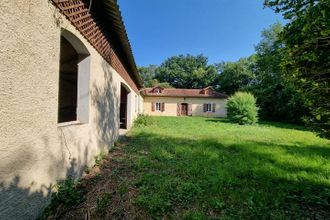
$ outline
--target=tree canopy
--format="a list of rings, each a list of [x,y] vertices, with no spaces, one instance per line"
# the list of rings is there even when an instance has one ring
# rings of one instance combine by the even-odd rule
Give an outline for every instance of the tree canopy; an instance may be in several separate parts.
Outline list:
[[[288,21],[280,35],[280,40],[285,45],[285,49],[288,55],[281,63],[282,67],[286,74],[286,77],[292,82],[295,87],[304,98],[304,104],[308,108],[311,115],[304,118],[306,122],[320,132],[323,136],[330,137],[330,97],[329,93],[330,65],[330,0],[298,0],[292,1],[266,0],[264,4],[268,7],[272,8],[275,12],[284,14],[283,15]]]
[[[208,58],[203,55],[191,56],[193,55],[185,55],[173,56],[165,60],[157,69],[155,77],[159,82],[167,82],[172,86],[176,88],[201,88],[214,85],[217,74],[216,68],[212,65],[208,65]]]
[[[256,60],[254,72],[255,76],[255,80],[251,86],[247,89],[257,97],[258,103],[261,109],[260,114],[263,119],[272,120],[294,122],[301,122],[301,118],[305,115],[307,111],[303,104],[303,98],[297,91],[290,80],[288,80],[281,66],[282,62],[286,59],[288,55],[283,43],[279,39],[280,34],[284,27],[279,23],[275,23],[275,24],[264,30],[261,35],[262,37],[261,41],[256,45]]]
[[[233,95],[236,91],[243,90],[250,86],[253,82],[255,78],[254,67],[255,69],[255,56],[253,55],[247,58],[242,58],[235,62],[221,62],[215,65],[218,71],[219,75],[216,82],[216,88],[221,91],[225,92],[229,95]]]

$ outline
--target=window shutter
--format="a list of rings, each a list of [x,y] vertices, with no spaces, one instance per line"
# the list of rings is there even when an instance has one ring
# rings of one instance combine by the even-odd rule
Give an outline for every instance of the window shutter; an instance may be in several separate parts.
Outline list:
[[[212,105],[212,112],[215,112],[216,110],[216,104],[214,102]]]
[[[78,64],[78,86],[77,115],[77,120],[80,122],[84,123],[88,123],[89,121],[89,89],[90,69],[90,58],[89,56],[84,59]]]
[[[188,104],[188,116],[192,116],[192,104]]]
[[[153,101],[151,104],[151,111],[154,112],[155,110],[155,103]]]
[[[207,112],[207,104],[204,104],[204,112]]]
[[[165,103],[161,103],[161,111],[164,112],[165,110]]]
[[[181,114],[181,104],[179,103],[177,103],[177,116],[180,116]]]

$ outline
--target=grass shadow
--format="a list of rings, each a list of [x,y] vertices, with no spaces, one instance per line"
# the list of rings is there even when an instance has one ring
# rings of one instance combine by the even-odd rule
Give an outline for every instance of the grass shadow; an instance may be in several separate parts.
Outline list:
[[[283,129],[287,129],[305,131],[309,131],[311,130],[307,128],[300,125],[291,124],[279,122],[260,121],[259,121],[254,125],[258,125],[266,127],[274,127]],[[239,125],[236,123],[232,122],[227,118],[209,118],[204,121],[218,123],[232,124],[233,125]]]

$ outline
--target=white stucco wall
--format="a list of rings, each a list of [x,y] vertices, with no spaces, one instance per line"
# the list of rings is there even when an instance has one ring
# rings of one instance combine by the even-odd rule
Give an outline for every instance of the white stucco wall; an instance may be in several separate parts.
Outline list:
[[[144,114],[156,116],[177,116],[177,103],[187,103],[192,104],[192,116],[218,117],[227,117],[226,103],[226,99],[210,98],[195,98],[173,97],[144,97]],[[158,102],[165,103],[165,108],[164,112],[158,111],[152,111],[151,107],[153,102]],[[204,112],[203,105],[207,103],[215,103],[216,107],[215,112]]]
[[[53,184],[71,174],[77,177],[83,175],[84,166],[93,164],[95,155],[110,148],[118,136],[119,114],[120,84],[125,83],[119,74],[115,71],[62,15],[58,13],[54,6],[46,0],[2,0],[0,8],[0,21],[2,25],[0,32],[0,147],[0,219],[33,219],[38,216],[49,200],[49,195]],[[61,28],[65,28],[79,38],[87,48],[90,54],[91,62],[89,105],[89,123],[58,126],[57,122],[60,44]],[[137,94],[130,88],[129,102],[134,103]],[[137,115],[137,111],[130,111],[130,117],[129,127]]]

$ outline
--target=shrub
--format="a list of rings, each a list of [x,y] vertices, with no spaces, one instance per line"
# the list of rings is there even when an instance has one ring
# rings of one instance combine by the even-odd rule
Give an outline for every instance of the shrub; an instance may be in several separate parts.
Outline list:
[[[52,203],[58,204],[62,204],[66,206],[70,206],[79,204],[83,201],[83,197],[81,192],[77,189],[77,184],[74,179],[70,178],[60,182],[55,186],[57,190],[56,191],[52,196],[53,196],[52,201]]]
[[[42,215],[37,218],[38,219],[54,219],[49,216],[55,215],[58,211],[58,208],[62,206],[61,205],[65,207],[69,207],[77,205],[83,202],[84,198],[82,193],[77,187],[77,182],[73,178],[69,177],[66,179],[57,183],[54,187],[55,191],[53,192],[51,196],[51,200],[50,204],[46,207]]]
[[[134,122],[134,125],[138,127],[146,126],[154,124],[153,123],[153,122],[150,116],[142,114],[140,114],[136,119]]]
[[[236,92],[235,94],[228,99],[227,106],[227,113],[229,120],[242,125],[243,124],[252,124],[258,121],[258,109],[259,109],[256,105],[256,100],[252,94],[251,93],[243,92]]]

